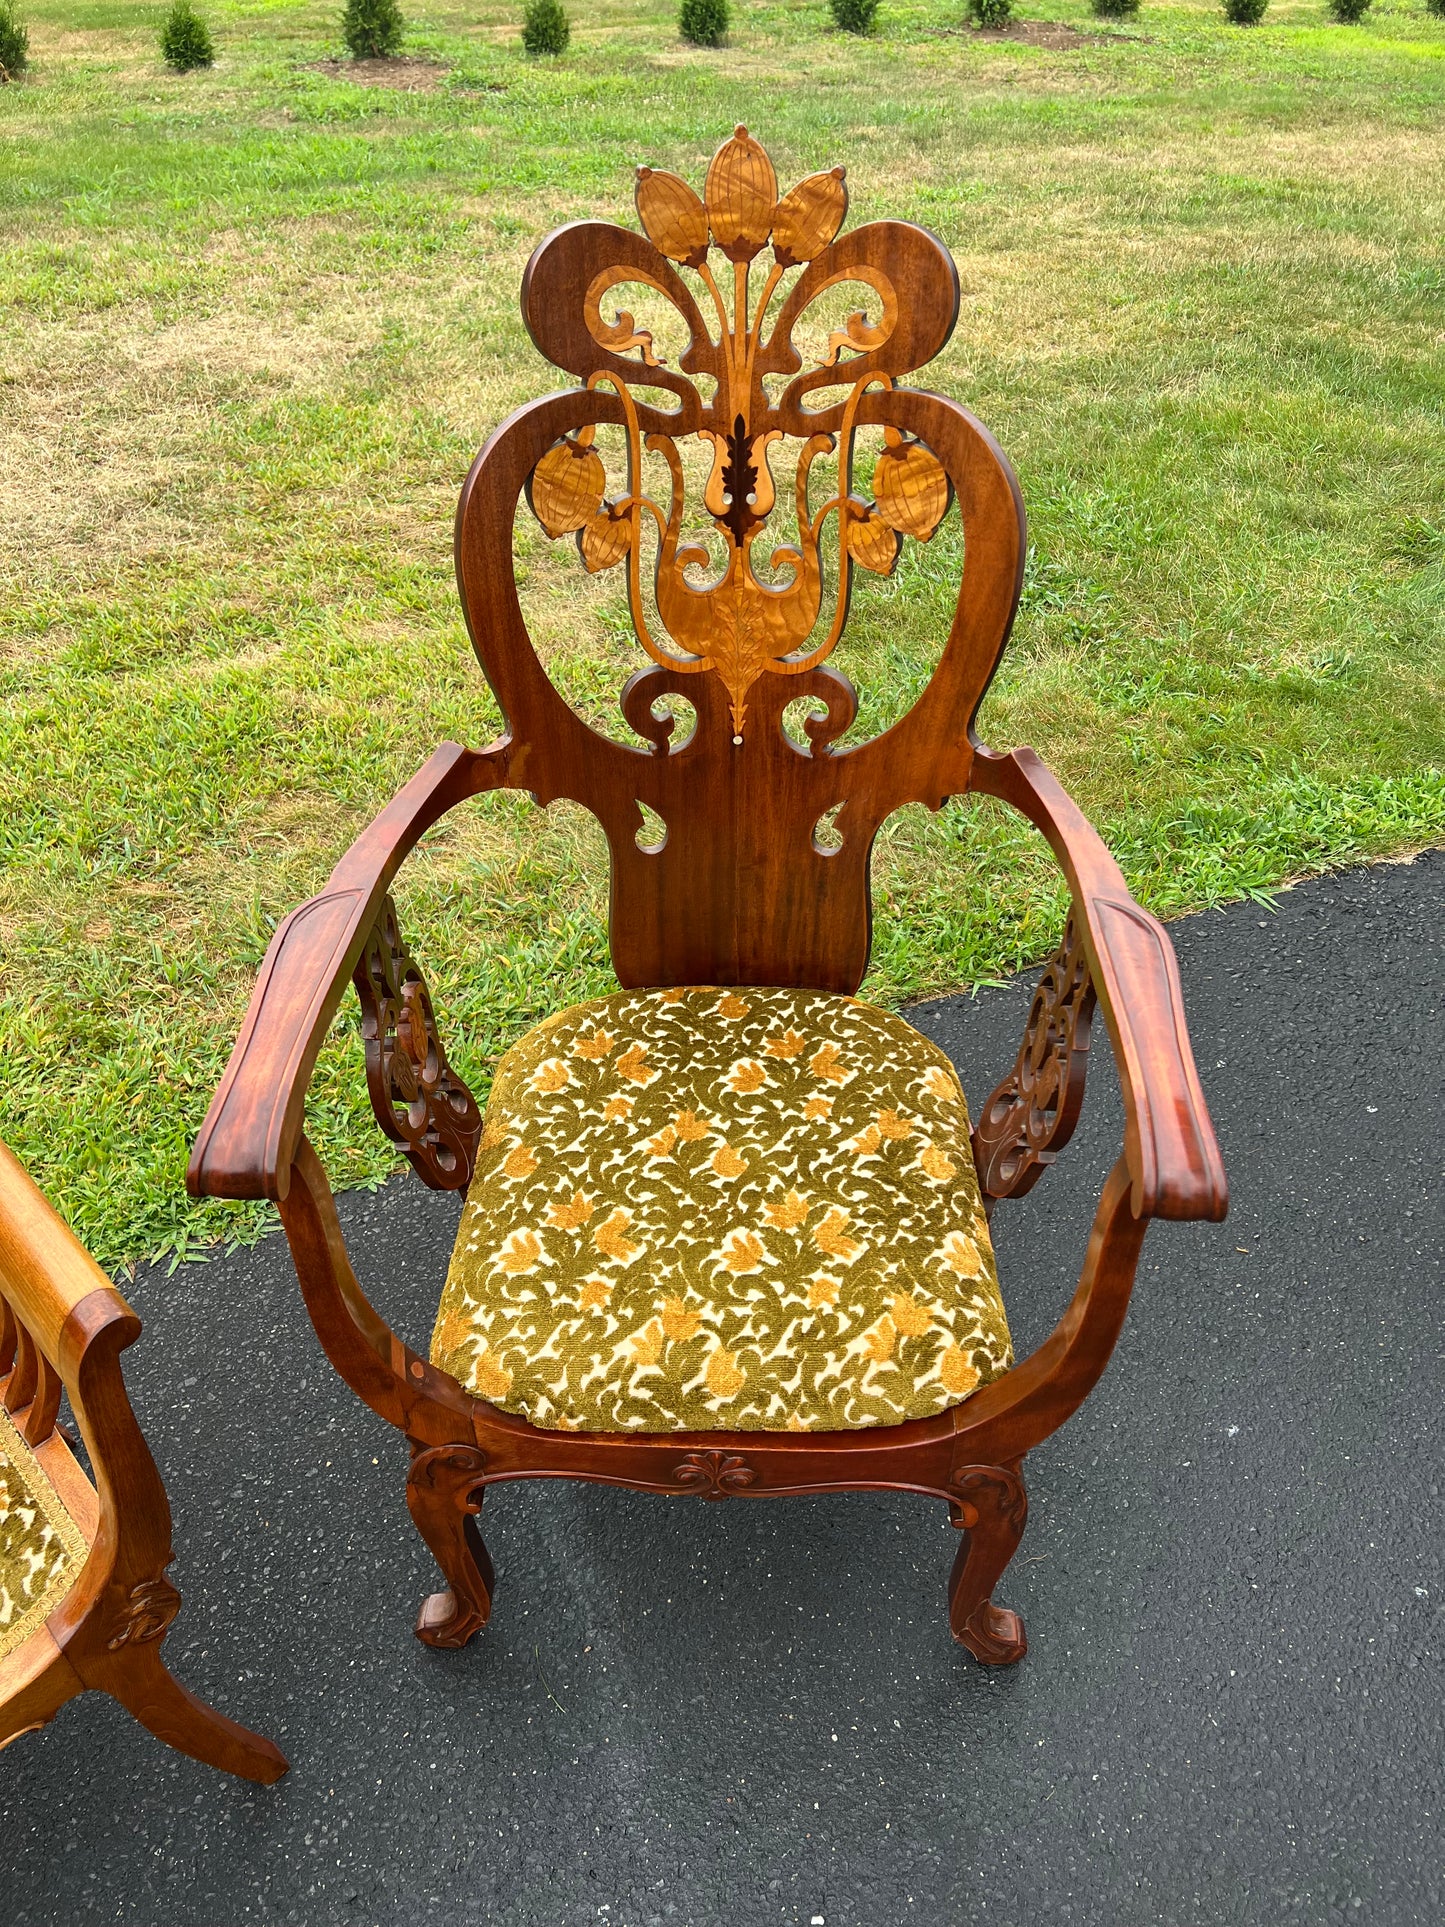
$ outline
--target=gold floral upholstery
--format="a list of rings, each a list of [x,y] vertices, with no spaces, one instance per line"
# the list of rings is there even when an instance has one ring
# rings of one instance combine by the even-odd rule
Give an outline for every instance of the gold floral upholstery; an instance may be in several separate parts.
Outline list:
[[[44,1622],[78,1577],[86,1555],[85,1540],[7,1413],[0,1406],[0,1659],[14,1650]]]
[[[1011,1366],[1011,1344],[971,1157],[966,1103],[947,1057],[900,1018],[853,999],[799,990],[697,988],[624,992],[562,1012],[523,1037],[500,1064],[432,1343],[432,1360],[476,1394],[545,1428],[596,1431],[852,1429],[942,1413]]]

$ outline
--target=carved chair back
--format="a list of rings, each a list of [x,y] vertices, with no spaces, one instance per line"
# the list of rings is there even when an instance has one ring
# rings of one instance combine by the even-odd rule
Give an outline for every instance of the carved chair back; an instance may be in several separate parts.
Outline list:
[[[840,233],[848,203],[842,168],[810,176],[783,196],[764,149],[740,127],[713,158],[701,199],[678,175],[639,169],[636,198],[643,234],[595,220],[564,226],[536,249],[523,278],[523,316],[540,353],[583,384],[523,406],[492,435],[468,476],[457,516],[457,572],[472,641],[507,721],[507,782],[546,803],[570,797],[599,818],[611,848],[611,955],[624,986],[771,983],[851,993],[866,971],[870,942],[869,858],[879,824],[909,801],[936,807],[970,783],[973,718],[1002,652],[1016,605],[1024,552],[1023,506],[1009,466],[987,431],[953,401],[900,383],[939,353],[957,321],[958,279],[949,251],[923,228],[890,219]],[[890,574],[905,539],[929,541],[957,501],[967,555],[950,632],[929,684],[904,715],[871,741],[840,745],[859,708],[854,686],[827,661],[844,631],[854,569]],[[623,570],[631,622],[648,661],[621,689],[620,709],[637,742],[615,740],[587,724],[551,682],[524,623],[514,557],[514,523],[522,495],[549,538],[574,537],[587,571]],[[672,305],[689,338],[673,367],[628,311],[605,317],[616,290],[638,285]],[[843,284],[862,284],[870,308],[852,313],[808,366],[793,337],[815,303]],[[869,500],[852,491],[856,439],[864,429],[883,432]],[[621,436],[626,480],[610,499],[597,431]],[[807,697],[806,742],[787,732],[784,709]],[[683,458],[706,454],[700,508]],[[662,700],[690,704],[696,720],[684,735]]]

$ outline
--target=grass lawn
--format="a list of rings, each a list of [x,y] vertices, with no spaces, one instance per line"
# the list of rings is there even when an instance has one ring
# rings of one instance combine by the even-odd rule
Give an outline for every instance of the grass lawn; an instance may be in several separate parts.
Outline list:
[[[514,6],[409,3],[408,53],[440,63],[428,92],[362,86],[328,71],[340,6],[221,0],[205,8],[220,52],[214,70],[176,78],[157,59],[160,4],[29,0],[32,77],[0,91],[0,1026],[5,1134],[107,1265],[257,1231],[262,1213],[187,1203],[181,1171],[276,919],[320,883],[351,836],[444,736],[484,743],[499,720],[461,629],[449,555],[455,494],[475,448],[507,409],[558,379],[540,363],[517,318],[517,280],[534,240],[557,222],[595,213],[631,222],[631,166],[644,160],[701,180],[708,154],[739,119],[764,138],[786,180],[845,161],[856,221],[892,213],[929,224],[956,252],[965,293],[956,339],[927,379],[981,413],[1016,462],[1031,515],[1032,558],[1016,637],[981,717],[986,741],[1037,746],[1100,823],[1142,900],[1164,915],[1270,887],[1305,870],[1445,839],[1445,23],[1414,0],[1385,0],[1357,27],[1330,25],[1321,0],[1273,0],[1264,27],[1233,30],[1206,4],[1152,4],[1123,28],[1094,22],[1077,0],[1034,0],[1023,11],[1090,36],[1061,49],[967,32],[960,0],[884,0],[875,40],[838,35],[819,0],[738,4],[725,50],[687,49],[660,0],[574,3],[572,51],[559,63],[521,54]],[[481,1092],[499,1050],[557,1001],[607,987],[604,848],[589,818],[486,798],[422,846],[399,895],[462,1069]],[[864,992],[884,1002],[972,984],[1042,955],[1057,938],[1063,904],[1038,840],[990,805],[898,816],[879,842],[876,960]],[[839,663],[868,685],[874,722],[897,713],[937,655],[961,554],[947,534],[860,595]],[[522,534],[536,631],[573,698],[603,721],[631,651],[616,577],[581,584],[569,547]],[[350,1000],[316,1080],[312,1127],[340,1182],[371,1182],[392,1165],[366,1104]]]

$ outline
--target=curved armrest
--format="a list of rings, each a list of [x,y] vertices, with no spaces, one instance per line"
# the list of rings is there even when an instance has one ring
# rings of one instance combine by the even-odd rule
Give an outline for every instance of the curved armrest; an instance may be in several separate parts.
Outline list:
[[[1031,819],[1048,839],[1068,879],[1092,979],[1113,1043],[1127,1115],[1125,1156],[1131,1179],[1130,1205],[1135,1217],[1223,1220],[1228,1206],[1227,1180],[1191,1052],[1175,956],[1164,927],[1132,899],[1120,870],[1093,827],[1036,754],[1027,748],[999,754],[977,750],[969,787],[1000,797]]]
[[[454,743],[444,744],[348,849],[321,893],[299,906],[279,925],[268,948],[238,1041],[194,1144],[186,1181],[192,1196],[284,1199],[301,1134],[305,1094],[320,1047],[398,868],[423,833],[459,800],[505,783],[511,746],[507,739],[480,753]]]

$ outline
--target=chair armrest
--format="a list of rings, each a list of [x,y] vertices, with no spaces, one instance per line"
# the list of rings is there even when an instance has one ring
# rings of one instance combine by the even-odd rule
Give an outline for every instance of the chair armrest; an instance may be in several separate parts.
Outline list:
[[[1228,1206],[1227,1180],[1191,1052],[1176,961],[1165,928],[1131,897],[1120,870],[1094,828],[1037,755],[1028,748],[1002,754],[977,750],[969,787],[1000,797],[1032,820],[1049,841],[1069,882],[1091,975],[1113,1044],[1127,1115],[1125,1155],[1131,1179],[1131,1208],[1136,1217],[1223,1220]]]
[[[103,1271],[50,1204],[9,1147],[0,1142],[0,1295],[9,1300],[18,1318],[56,1369],[65,1374],[75,1362],[67,1356],[66,1332],[74,1312],[89,1299],[96,1300],[88,1315],[103,1306],[107,1322],[135,1322],[133,1313]]]
[[[322,1043],[397,870],[420,836],[459,800],[505,783],[511,743],[506,739],[481,753],[445,743],[365,830],[337,865],[323,891],[294,910],[278,927],[269,945],[237,1043],[193,1146],[186,1182],[192,1196],[283,1199],[289,1186],[291,1168],[300,1140],[306,1091]]]

